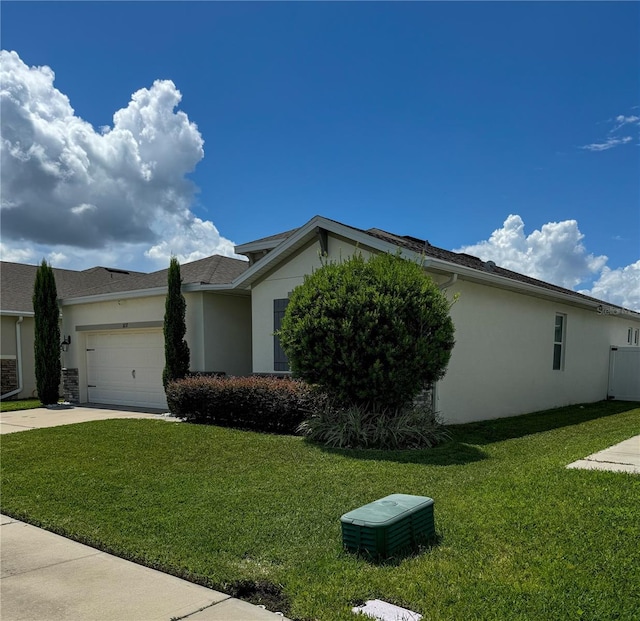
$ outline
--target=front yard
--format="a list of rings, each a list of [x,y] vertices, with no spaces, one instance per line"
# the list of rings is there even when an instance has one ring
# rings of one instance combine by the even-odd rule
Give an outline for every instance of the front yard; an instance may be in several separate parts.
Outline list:
[[[213,427],[145,420],[114,420],[24,432],[2,436],[2,512],[138,562],[259,602],[294,619],[352,620],[351,606],[371,598],[381,598],[424,614],[425,620],[640,620],[640,475],[564,469],[567,463],[640,433],[639,404],[604,402],[532,415],[451,428],[453,440],[433,450],[394,452],[324,450],[298,437],[267,435]],[[434,497],[438,543],[417,555],[379,565],[342,551],[339,515],[392,492]]]

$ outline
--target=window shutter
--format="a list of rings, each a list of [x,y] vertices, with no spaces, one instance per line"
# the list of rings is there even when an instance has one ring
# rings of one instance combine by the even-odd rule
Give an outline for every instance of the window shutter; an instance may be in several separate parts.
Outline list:
[[[280,344],[279,338],[277,334],[274,334],[274,371],[289,371],[289,363],[286,355]],[[274,332],[280,331],[281,324],[289,301],[288,297],[283,299],[274,299]]]

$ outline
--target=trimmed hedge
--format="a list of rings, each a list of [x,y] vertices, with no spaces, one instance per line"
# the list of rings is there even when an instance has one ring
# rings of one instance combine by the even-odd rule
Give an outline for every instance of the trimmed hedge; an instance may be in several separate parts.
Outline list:
[[[323,400],[321,395],[311,385],[299,380],[255,376],[251,377],[212,377],[201,376],[186,378],[169,383],[166,392],[169,409],[175,416],[183,418],[188,422],[216,425],[264,432],[284,434],[295,434],[300,424],[317,410]]]

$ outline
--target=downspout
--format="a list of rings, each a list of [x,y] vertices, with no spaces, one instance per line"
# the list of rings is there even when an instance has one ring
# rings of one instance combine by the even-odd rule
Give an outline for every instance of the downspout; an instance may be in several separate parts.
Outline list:
[[[457,282],[458,274],[454,272],[448,280],[438,286],[438,288],[442,291],[443,291],[451,286]]]
[[[438,383],[437,381],[432,385],[431,398],[431,407],[434,414],[437,410],[438,396]],[[458,278],[458,273],[453,273],[448,280],[438,286],[440,291],[444,291],[456,283]]]
[[[23,316],[19,316],[16,322],[16,360],[17,370],[18,388],[16,389],[1,395],[0,399],[4,400],[6,398],[13,396],[22,392],[23,388],[22,358],[21,326],[24,319]]]

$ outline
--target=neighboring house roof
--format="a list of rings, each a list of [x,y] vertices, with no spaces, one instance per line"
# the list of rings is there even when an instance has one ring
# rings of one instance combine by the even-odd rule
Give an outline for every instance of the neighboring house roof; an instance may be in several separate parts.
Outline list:
[[[82,271],[78,271],[53,268],[59,300],[67,300],[107,294],[166,288],[167,282],[167,268],[149,274],[112,268],[95,267]],[[5,314],[33,314],[32,300],[34,283],[38,266],[5,262],[0,262],[0,311]],[[181,276],[184,284],[211,285],[227,285],[247,269],[248,262],[218,255],[181,265]]]
[[[36,273],[39,266],[7,262],[1,261],[0,266],[0,308],[2,313],[23,313],[28,315],[33,313],[32,299]],[[109,283],[120,283],[138,276],[140,272],[127,271],[113,268],[95,267],[82,271],[53,268],[58,298],[71,297],[91,288]]]
[[[225,285],[229,284],[246,270],[248,266],[247,261],[227,257],[219,255],[214,255],[209,257],[181,265],[180,269],[183,285]],[[134,278],[123,281],[116,281],[92,288],[81,292],[72,298],[123,292],[140,291],[153,289],[166,288],[168,268],[147,274],[141,274]]]

